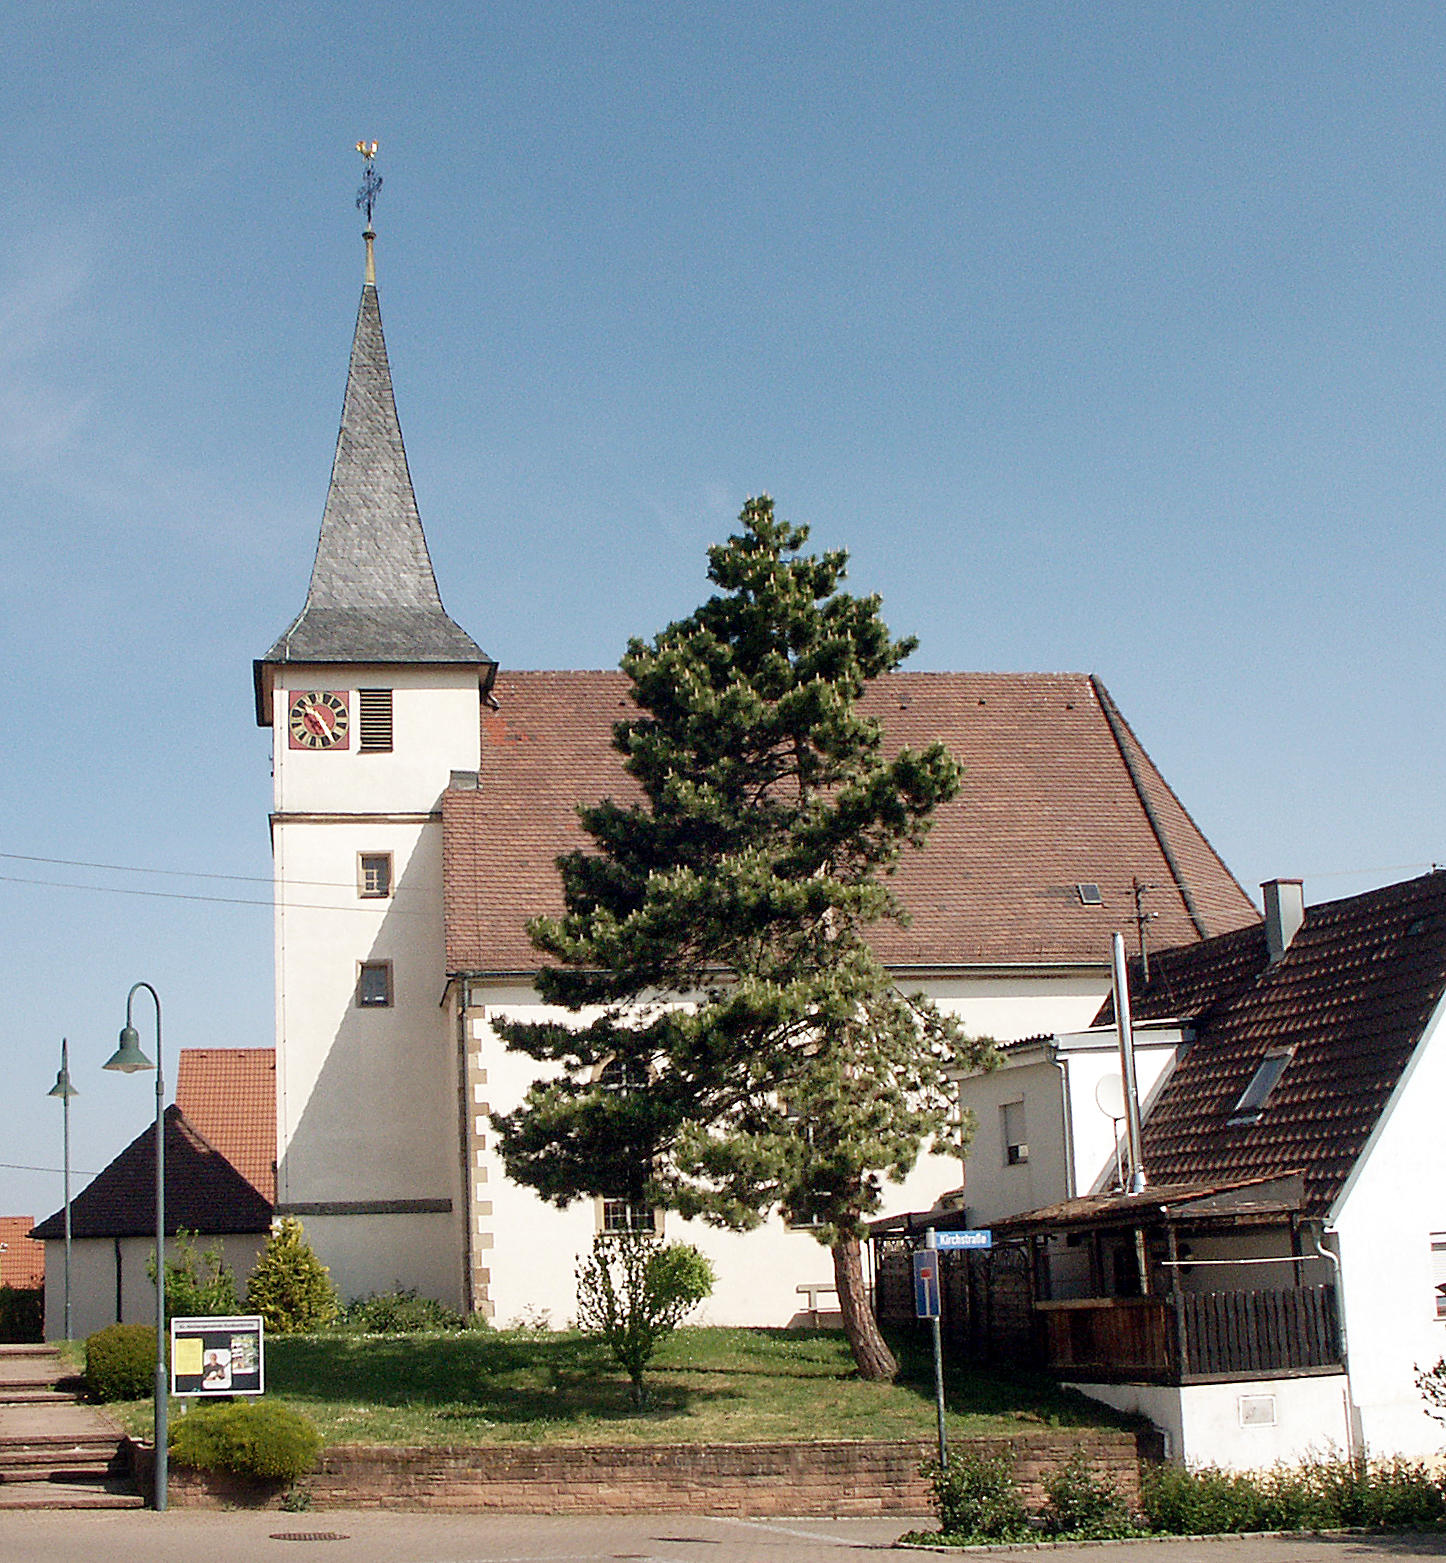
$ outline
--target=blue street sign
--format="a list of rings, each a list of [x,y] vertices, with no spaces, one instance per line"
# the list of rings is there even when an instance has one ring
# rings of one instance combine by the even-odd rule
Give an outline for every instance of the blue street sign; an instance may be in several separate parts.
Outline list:
[[[992,1229],[964,1229],[951,1231],[942,1230],[936,1231],[936,1242],[938,1249],[967,1249],[986,1250],[992,1248]]]
[[[937,1253],[931,1250],[918,1250],[912,1254],[914,1281],[916,1318],[925,1319],[936,1319],[940,1317],[939,1261]]]

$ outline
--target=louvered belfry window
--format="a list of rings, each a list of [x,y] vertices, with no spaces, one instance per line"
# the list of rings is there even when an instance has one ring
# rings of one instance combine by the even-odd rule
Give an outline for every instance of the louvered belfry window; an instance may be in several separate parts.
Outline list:
[[[392,689],[359,689],[359,747],[361,752],[391,752],[393,748]]]

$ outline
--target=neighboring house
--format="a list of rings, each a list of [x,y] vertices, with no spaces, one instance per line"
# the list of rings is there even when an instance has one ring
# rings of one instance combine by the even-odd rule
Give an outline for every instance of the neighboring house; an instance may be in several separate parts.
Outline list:
[[[178,1056],[176,1101],[164,1110],[166,1236],[183,1229],[199,1234],[201,1248],[219,1247],[242,1287],[272,1227],[272,1201],[267,1191],[274,1175],[274,1055],[271,1049],[181,1049]],[[79,1339],[113,1322],[154,1323],[154,1286],[146,1268],[155,1246],[155,1130],[153,1121],[71,1201],[72,1256],[71,1263],[72,1334]],[[37,1225],[31,1235],[45,1244],[46,1339],[64,1334],[64,1210]]]
[[[45,1259],[43,1245],[29,1235],[35,1223],[32,1216],[2,1216],[0,1220],[0,1284],[19,1289],[32,1289],[44,1283]]]
[[[652,1224],[655,1215],[617,1198],[557,1210],[506,1180],[489,1119],[519,1101],[539,1066],[501,1046],[492,1023],[501,1016],[541,1017],[528,919],[562,906],[555,857],[580,843],[577,804],[634,793],[609,742],[612,724],[629,711],[627,680],[615,672],[512,672],[499,667],[443,610],[419,518],[394,405],[368,233],[366,267],[336,454],[305,606],[255,666],[256,720],[272,730],[277,1032],[277,1211],[299,1215],[344,1297],[408,1286],[484,1316],[568,1318],[574,1307],[574,1265],[599,1228]],[[1097,680],[1083,675],[908,673],[877,680],[865,700],[893,746],[942,739],[966,767],[962,797],[941,811],[924,851],[909,855],[895,882],[913,925],[879,930],[878,948],[902,982],[929,992],[975,1032],[1006,1038],[1086,1026],[1108,990],[1109,931],[1133,904],[1132,881],[1150,883],[1156,938],[1174,945],[1254,924],[1256,911],[1181,806]],[[707,1315],[715,1321],[783,1324],[828,1292],[829,1258],[809,1234],[774,1223],[750,1235],[728,1235],[669,1216],[656,1225],[706,1248],[720,1275]],[[937,1187],[948,1159],[917,1170],[900,1199]]]
[[[1144,1194],[1121,1194],[1114,1108],[1120,1093],[1112,1005],[1097,1016],[1097,1029],[1007,1048],[1000,1070],[961,1081],[961,1101],[979,1120],[957,1213],[936,1224],[987,1226],[1030,1252],[1034,1306],[1050,1367],[1101,1400],[1151,1416],[1190,1458],[1253,1466],[1322,1447],[1417,1455],[1439,1451],[1443,1429],[1425,1414],[1414,1376],[1446,1352],[1446,1144],[1439,1113],[1446,1096],[1446,872],[1305,909],[1298,881],[1267,884],[1265,924],[1156,954],[1133,996],[1143,1105]],[[924,1216],[888,1226],[895,1240]]]

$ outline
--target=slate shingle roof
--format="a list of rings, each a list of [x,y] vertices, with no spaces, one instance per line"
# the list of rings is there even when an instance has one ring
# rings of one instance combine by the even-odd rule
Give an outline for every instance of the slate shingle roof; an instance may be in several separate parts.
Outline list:
[[[168,1236],[181,1227],[206,1235],[269,1231],[272,1217],[272,1205],[188,1122],[176,1104],[165,1108],[165,1217]],[[155,1235],[155,1132],[153,1122],[71,1201],[72,1233],[75,1238]],[[63,1209],[36,1226],[32,1235],[45,1241],[64,1238]]]
[[[1253,928],[1153,958],[1151,984],[1131,1002],[1137,1017],[1200,1016],[1198,1035],[1165,1085],[1143,1128],[1143,1157],[1152,1184],[1303,1173],[1306,1210],[1324,1215],[1341,1191],[1446,989],[1446,872],[1437,871],[1420,878],[1306,909],[1304,922],[1278,964],[1267,967],[1263,930]],[[1282,1047],[1295,1050],[1254,1123],[1230,1123],[1242,1094],[1267,1054]]]
[[[269,1202],[275,1198],[276,1126],[275,1051],[271,1048],[186,1048],[179,1052],[175,1101],[189,1123]]]
[[[270,721],[266,667],[284,663],[432,663],[478,665],[489,678],[492,662],[471,637],[448,617],[441,602],[417,507],[398,421],[375,284],[367,281],[362,292],[331,479],[307,599],[299,615],[257,664],[258,721]]]
[[[1107,963],[1110,934],[1132,910],[1131,877],[1162,886],[1151,897],[1156,940],[1174,944],[1258,922],[1258,913],[1169,788],[1095,679],[1071,674],[899,673],[878,680],[864,699],[894,748],[941,740],[966,768],[961,796],[939,812],[923,852],[908,853],[893,882],[913,917],[910,928],[879,928],[875,946],[897,966],[954,967],[994,964]],[[452,786],[443,798],[447,955],[449,972],[531,972],[539,964],[524,931],[529,917],[562,909],[555,858],[584,842],[574,811],[577,803],[638,795],[610,743],[612,723],[632,712],[626,677],[616,672],[502,672],[494,688],[501,709],[482,713],[482,761],[476,788]],[[1075,886],[1083,881],[1101,885],[1104,906],[1082,906]]]

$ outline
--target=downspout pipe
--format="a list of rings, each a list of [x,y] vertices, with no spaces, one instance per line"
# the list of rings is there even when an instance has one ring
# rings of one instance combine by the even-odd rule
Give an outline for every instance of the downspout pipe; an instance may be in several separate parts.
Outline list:
[[[1351,1378],[1342,1264],[1339,1251],[1339,1229],[1328,1227],[1321,1221],[1313,1231],[1314,1243],[1317,1255],[1331,1266],[1335,1275],[1336,1307],[1339,1347],[1345,1383],[1347,1456],[1353,1462],[1363,1453],[1357,1435],[1357,1411]],[[1334,1248],[1325,1246],[1327,1237],[1334,1241]]]
[[[1112,937],[1113,997],[1125,1099],[1128,1155],[1129,1160],[1127,1190],[1131,1194],[1143,1193],[1147,1183],[1142,1154],[1142,1137],[1125,948],[1123,935],[1117,931]]]

